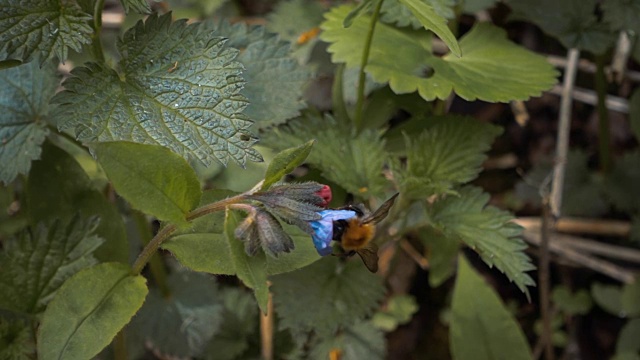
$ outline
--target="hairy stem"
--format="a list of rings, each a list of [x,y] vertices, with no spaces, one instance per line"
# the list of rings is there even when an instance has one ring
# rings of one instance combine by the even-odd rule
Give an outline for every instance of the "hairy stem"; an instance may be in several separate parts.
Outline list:
[[[104,5],[105,0],[97,0],[94,7],[93,18],[93,24],[92,45],[93,54],[95,58],[98,62],[105,62],[105,57],[103,51],[101,40],[102,20],[102,12]]]
[[[157,252],[151,256],[149,261],[150,269],[153,277],[161,293],[164,298],[170,298],[171,292],[167,284],[167,273],[161,258]],[[131,214],[136,225],[141,241],[145,246],[149,244],[152,238],[151,228],[149,228],[149,224],[143,213],[135,211]]]
[[[132,267],[132,274],[139,275],[144,267],[163,242],[169,238],[177,228],[175,224],[169,224],[161,229],[149,243],[145,247],[135,261]],[[239,202],[245,200],[246,194],[241,194],[236,196],[221,200],[198,208],[187,214],[186,219],[187,221],[191,221],[195,219],[209,214],[215,212],[223,210],[228,206]]]
[[[608,115],[608,111],[606,106],[607,90],[607,83],[604,68],[605,70],[605,62],[604,55],[597,55],[595,58],[596,63],[595,86],[597,94],[597,107],[599,123],[598,140],[599,138],[599,159],[601,171],[606,174],[610,172],[612,164],[612,159],[610,149],[610,127]]]
[[[374,32],[376,24],[377,24],[383,1],[384,0],[378,0],[376,6],[372,15],[368,33],[366,38],[361,62],[359,71],[357,100],[354,121],[355,126],[358,130],[361,128],[363,119],[363,114],[366,73],[365,72],[365,68],[368,62]]]

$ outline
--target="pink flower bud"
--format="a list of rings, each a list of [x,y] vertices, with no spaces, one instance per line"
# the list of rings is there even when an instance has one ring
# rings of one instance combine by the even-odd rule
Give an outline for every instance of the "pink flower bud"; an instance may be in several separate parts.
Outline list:
[[[327,185],[323,185],[323,187],[318,191],[315,194],[322,198],[323,200],[322,202],[317,205],[324,208],[327,208],[332,199],[332,193],[331,188]]]

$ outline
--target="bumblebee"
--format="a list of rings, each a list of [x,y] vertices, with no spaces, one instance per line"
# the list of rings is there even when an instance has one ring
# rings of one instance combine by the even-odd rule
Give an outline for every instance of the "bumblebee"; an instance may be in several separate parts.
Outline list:
[[[355,216],[348,219],[333,220],[333,229],[332,240],[337,241],[345,252],[343,256],[349,257],[358,254],[369,271],[373,272],[377,272],[378,268],[378,246],[372,241],[376,232],[376,224],[383,220],[388,214],[396,199],[399,194],[397,193],[382,204],[377,210],[370,214],[366,214],[364,208],[359,206],[349,205],[338,210],[347,210],[355,212]]]

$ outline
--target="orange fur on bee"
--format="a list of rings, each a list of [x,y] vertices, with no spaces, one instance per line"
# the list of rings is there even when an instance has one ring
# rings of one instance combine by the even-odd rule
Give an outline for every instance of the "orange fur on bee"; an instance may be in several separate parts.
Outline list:
[[[344,250],[349,251],[361,249],[367,245],[373,238],[375,234],[375,226],[372,224],[364,224],[358,219],[350,219],[341,238],[341,245]]]

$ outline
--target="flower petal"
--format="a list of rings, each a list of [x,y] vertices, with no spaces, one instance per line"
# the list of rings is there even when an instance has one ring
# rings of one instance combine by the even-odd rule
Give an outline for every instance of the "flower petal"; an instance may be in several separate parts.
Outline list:
[[[355,211],[345,210],[324,210],[317,213],[322,216],[322,219],[315,221],[311,221],[310,224],[314,233],[312,237],[314,245],[318,253],[322,256],[328,255],[333,251],[330,245],[333,235],[333,222],[339,220],[345,220],[356,216]]]

